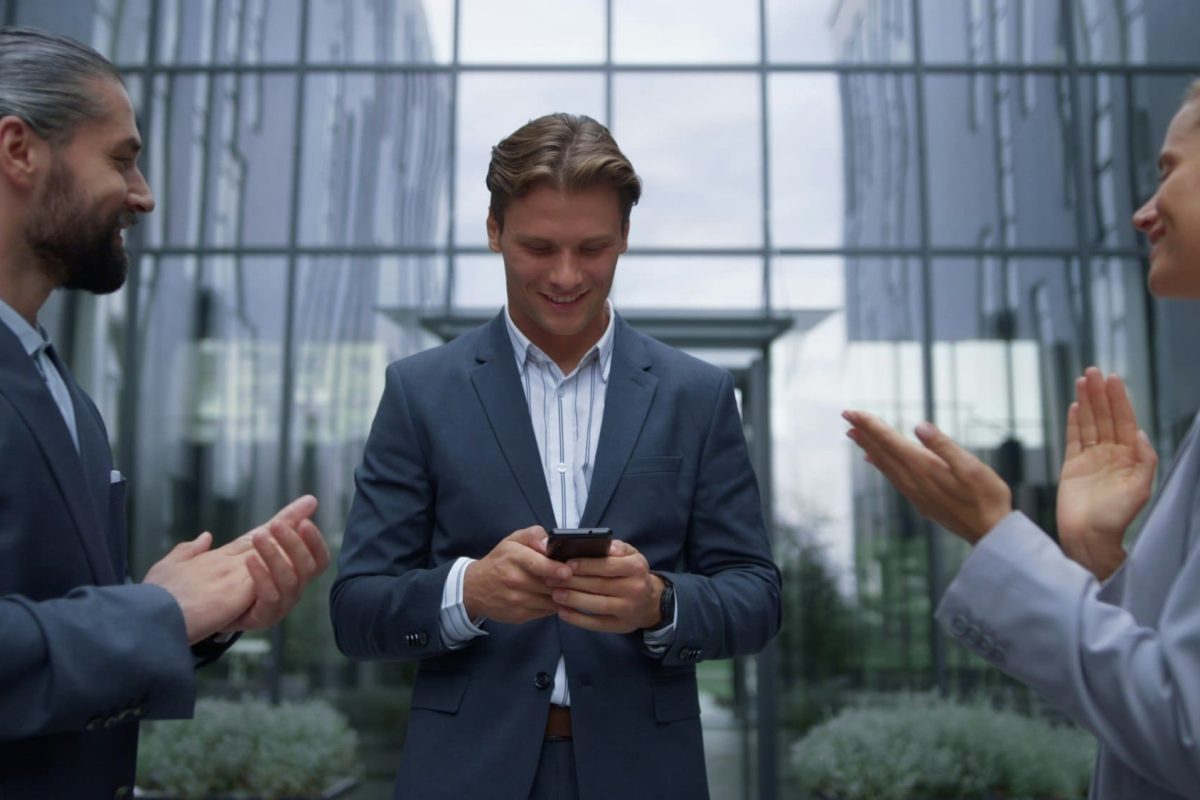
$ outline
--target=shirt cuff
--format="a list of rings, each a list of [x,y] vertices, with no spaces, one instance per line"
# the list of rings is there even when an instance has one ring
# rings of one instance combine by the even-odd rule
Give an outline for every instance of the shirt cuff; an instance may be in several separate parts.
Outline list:
[[[470,619],[465,608],[464,597],[465,571],[475,559],[460,556],[451,567],[444,585],[441,606],[439,612],[439,627],[443,645],[451,650],[463,648],[474,638],[488,634],[479,627],[487,618]]]
[[[659,629],[643,631],[643,648],[646,653],[655,657],[661,657],[666,654],[674,640],[678,619],[679,605],[677,600],[675,605],[673,617],[670,624]]]

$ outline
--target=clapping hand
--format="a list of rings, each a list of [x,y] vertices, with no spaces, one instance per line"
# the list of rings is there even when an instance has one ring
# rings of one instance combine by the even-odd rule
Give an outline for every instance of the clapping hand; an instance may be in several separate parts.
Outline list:
[[[1011,490],[998,474],[931,424],[923,421],[915,430],[921,444],[911,442],[873,415],[860,411],[845,411],[842,416],[853,426],[846,434],[865,451],[868,462],[874,465],[921,513],[973,545],[1012,510]]]
[[[1149,499],[1157,458],[1146,434],[1138,429],[1135,415],[1121,379],[1113,374],[1105,378],[1099,368],[1091,367],[1075,383],[1077,401],[1068,410],[1066,449],[1058,486],[1057,518],[1060,541],[1065,553],[1103,580],[1125,559],[1122,541],[1127,527]]]

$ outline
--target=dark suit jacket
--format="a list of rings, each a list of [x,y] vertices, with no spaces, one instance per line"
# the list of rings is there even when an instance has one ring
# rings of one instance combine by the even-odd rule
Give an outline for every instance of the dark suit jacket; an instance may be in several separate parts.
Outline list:
[[[93,403],[67,373],[64,377],[73,398],[80,442],[79,453],[40,374],[14,334],[0,323],[0,693],[0,800],[27,800],[109,798],[133,782],[139,718],[190,716],[193,702],[194,665],[179,607],[167,592],[155,586],[125,585],[124,482],[110,483],[112,461],[102,420]]]
[[[576,760],[582,798],[704,798],[707,794],[694,662],[756,652],[777,632],[780,622],[780,576],[771,559],[760,503],[729,374],[636,332],[618,317],[600,442],[582,526],[606,526],[641,551],[677,587],[678,623],[673,645],[661,661],[645,654],[641,634],[597,634],[547,618],[521,625],[483,624],[488,634],[453,652],[440,642],[438,615],[446,574],[457,556],[481,557],[512,531],[538,523],[549,530],[556,523],[503,316],[441,347],[393,363],[364,454],[330,602],[339,647],[354,658],[421,659],[395,797],[526,799],[532,785],[549,705],[549,684],[561,652],[568,667]]]

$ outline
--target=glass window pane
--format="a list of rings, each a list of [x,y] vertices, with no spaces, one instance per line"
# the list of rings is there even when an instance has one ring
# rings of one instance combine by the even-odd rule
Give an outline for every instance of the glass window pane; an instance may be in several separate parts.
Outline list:
[[[758,309],[763,308],[763,267],[761,258],[698,256],[679,257],[626,255],[621,258],[615,276],[612,297],[617,308],[713,310]]]
[[[1200,6],[1191,0],[1156,0],[1149,2],[1116,4],[1078,3],[1074,4],[1076,45],[1079,60],[1084,63],[1177,64],[1193,64],[1198,60],[1194,32],[1200,25]]]
[[[117,64],[141,65],[145,62],[148,49],[150,6],[149,0],[135,0],[131,2],[119,2],[115,0],[101,0],[95,3],[93,27],[91,43],[96,50]]]
[[[845,303],[845,265],[842,257],[776,257],[771,260],[771,309],[788,310],[841,309]]]
[[[925,60],[931,63],[1004,64],[1061,63],[1066,57],[1057,35],[1060,29],[1060,3],[1037,0],[921,0],[920,9]]]
[[[411,63],[446,62],[452,57],[450,46],[453,8],[451,0],[439,0],[435,2],[378,2],[374,0],[311,0],[309,17],[308,58],[311,63]]]
[[[286,200],[293,192],[291,157],[295,77],[288,75],[215,74],[211,75],[182,74],[156,77],[147,152],[143,159],[147,177],[162,203],[159,211],[150,217],[148,240],[151,245],[269,245],[287,243],[290,205]]]
[[[930,76],[927,80],[926,118],[931,231],[934,245],[995,247],[1010,246],[1072,246],[1075,242],[1077,197],[1070,159],[1077,157],[1077,148],[1073,145],[1068,105],[1057,100],[1065,89],[1066,76],[1038,76],[1035,80],[1036,95],[1044,99],[1028,110],[1021,96],[1020,78],[1010,74]]]
[[[758,76],[718,74],[633,74],[618,74],[614,83],[614,135],[645,184],[642,199],[632,215],[630,246],[762,246],[762,150]]]
[[[604,80],[600,73],[485,73],[462,74],[459,79],[458,104],[455,240],[458,245],[486,245],[486,220],[489,201],[485,180],[493,146],[530,120],[550,113],[563,112],[586,115],[605,123]]]
[[[768,0],[768,46],[771,60],[779,62],[823,62],[882,63],[907,62],[912,60],[912,28],[910,16],[910,0],[884,0],[872,3],[847,3],[836,0],[797,2],[793,0]]]
[[[452,307],[456,309],[487,310],[497,310],[506,303],[505,275],[502,259],[497,255],[464,255],[458,257],[455,262]]]
[[[803,246],[840,246],[846,209],[843,198],[843,182],[846,171],[843,165],[843,117],[838,79],[831,75],[775,74],[769,79],[771,194],[771,220],[772,244],[778,247]]]
[[[450,78],[444,75],[418,74],[320,74],[309,77],[306,83],[304,158],[301,174],[301,243],[308,244],[434,246],[446,241]]]
[[[614,61],[621,63],[746,63],[759,61],[758,3],[732,3],[727,0],[690,0],[685,6],[670,0],[613,0],[613,21]]]
[[[839,211],[843,216],[845,246],[876,247],[890,246],[915,247],[921,243],[915,99],[913,78],[904,75],[863,73],[842,75],[838,80],[843,111],[840,120],[844,127],[841,159],[832,167],[844,170],[844,203]],[[806,115],[796,123],[804,126]],[[832,196],[836,190],[826,191]]]
[[[298,58],[299,20],[295,5],[287,0],[262,0],[258,2],[234,3],[227,0],[201,0],[197,2],[158,3],[159,23],[157,47],[158,62],[168,64],[246,64],[292,62]]]
[[[133,541],[138,544],[146,567],[176,541],[193,537],[201,530],[212,530],[220,543],[268,518],[278,503],[279,430],[285,308],[278,298],[285,296],[286,265],[282,259],[216,257],[205,259],[143,259],[141,273],[145,315],[139,326],[136,469],[131,476]]]
[[[461,0],[460,60],[465,63],[602,63],[605,59],[605,4],[603,0],[577,0],[549,3],[539,0]]]

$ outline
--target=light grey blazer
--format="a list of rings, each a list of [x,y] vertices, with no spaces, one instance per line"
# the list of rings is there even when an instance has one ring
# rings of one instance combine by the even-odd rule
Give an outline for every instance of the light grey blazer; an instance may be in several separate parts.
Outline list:
[[[1200,580],[1200,539],[1198,533],[1200,446],[1194,421],[1146,519],[1143,531],[1123,566],[1101,586],[1088,571],[1067,558],[1053,541],[1021,513],[1011,514],[981,540],[947,591],[936,615],[956,639],[1058,706],[1097,736],[1100,746],[1090,796],[1094,800],[1200,798]]]

